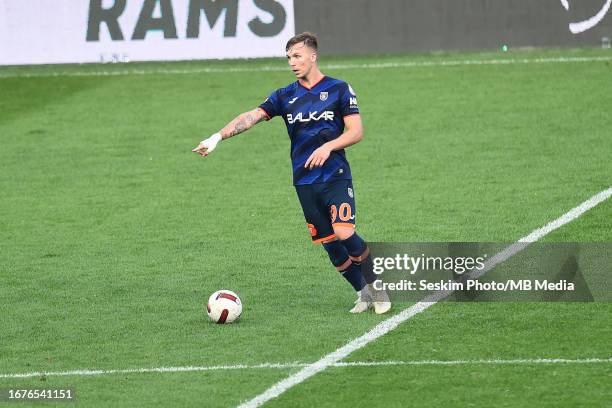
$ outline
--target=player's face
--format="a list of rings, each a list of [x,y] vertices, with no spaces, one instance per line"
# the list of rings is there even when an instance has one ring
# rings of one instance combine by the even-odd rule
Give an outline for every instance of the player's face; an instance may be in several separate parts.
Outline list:
[[[316,61],[316,52],[312,49],[304,45],[304,43],[299,43],[291,47],[287,52],[287,57],[289,66],[298,79],[305,78],[307,77]]]

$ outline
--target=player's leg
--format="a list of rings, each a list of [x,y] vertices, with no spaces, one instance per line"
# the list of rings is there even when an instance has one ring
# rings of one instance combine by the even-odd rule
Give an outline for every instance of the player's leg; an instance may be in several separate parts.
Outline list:
[[[327,191],[327,195],[331,221],[335,236],[340,240],[347,250],[351,259],[355,264],[363,266],[362,271],[367,284],[371,284],[378,278],[373,272],[369,250],[366,243],[355,231],[356,211],[356,206],[353,187],[351,180],[341,180],[330,185]]]
[[[372,284],[377,279],[377,275],[373,271],[373,267],[369,249],[366,243],[356,231],[354,226],[338,225],[340,224],[336,223],[332,224],[335,235],[340,240],[347,250],[351,259],[356,265],[360,265],[367,284]]]
[[[368,285],[368,291],[362,291],[361,295],[368,298],[372,298],[376,313],[380,314],[385,313],[391,309],[391,303],[385,291],[381,290],[375,290],[372,283],[377,279],[377,275],[373,271],[373,267],[371,257],[366,242],[355,232],[355,221],[356,209],[354,192],[351,180],[341,180],[329,184],[326,194],[330,211],[330,216],[335,236],[338,238],[349,254],[351,261],[360,268],[365,280]]]
[[[363,289],[366,283],[361,273],[360,267],[353,264],[346,248],[337,239],[330,221],[327,207],[322,203],[320,191],[322,187],[319,183],[314,185],[301,185],[295,186],[303,211],[313,243],[322,243],[328,255],[331,262],[345,279],[350,283],[357,292]],[[358,311],[350,310],[354,313]]]
[[[347,250],[338,238],[333,240],[323,242],[323,247],[327,252],[332,263],[342,275],[353,287],[357,294],[357,299],[354,306],[349,312],[352,313],[362,313],[366,311],[371,307],[372,303],[366,283],[361,272],[361,267],[352,262]]]

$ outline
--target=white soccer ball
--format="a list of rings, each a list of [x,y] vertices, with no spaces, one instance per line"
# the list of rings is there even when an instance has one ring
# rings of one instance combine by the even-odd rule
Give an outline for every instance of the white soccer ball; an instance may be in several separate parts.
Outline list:
[[[232,323],[239,318],[242,312],[242,303],[237,294],[231,291],[222,289],[213,293],[209,298],[207,305],[207,313],[210,319],[214,322],[220,324]]]

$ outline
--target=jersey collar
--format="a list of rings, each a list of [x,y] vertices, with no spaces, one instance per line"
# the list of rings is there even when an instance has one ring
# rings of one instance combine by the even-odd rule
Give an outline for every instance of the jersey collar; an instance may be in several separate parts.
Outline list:
[[[306,89],[310,91],[310,90],[314,89],[317,85],[324,81],[327,77],[328,76],[323,75],[323,77],[311,87],[309,87],[304,84],[303,84],[301,80],[298,80],[299,85],[300,85]]]

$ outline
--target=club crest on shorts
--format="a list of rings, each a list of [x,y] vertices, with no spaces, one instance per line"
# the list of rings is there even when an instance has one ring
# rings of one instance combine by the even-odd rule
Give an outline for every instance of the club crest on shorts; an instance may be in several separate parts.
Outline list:
[[[353,198],[354,196],[353,189],[350,187],[348,187],[348,193],[349,197]]]
[[[328,98],[328,92],[320,92],[320,100],[323,101],[327,100]]]

